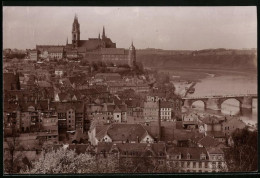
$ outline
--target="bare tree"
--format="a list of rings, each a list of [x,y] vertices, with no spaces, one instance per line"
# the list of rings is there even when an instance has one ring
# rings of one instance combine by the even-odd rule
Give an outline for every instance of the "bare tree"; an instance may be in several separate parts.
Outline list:
[[[10,136],[5,138],[4,141],[5,145],[6,143],[6,148],[4,152],[4,172],[8,174],[13,174],[18,172],[18,163],[21,156],[21,154],[19,154],[20,143],[18,139],[19,135],[15,127],[15,126],[14,122],[11,127],[12,128],[12,132]]]

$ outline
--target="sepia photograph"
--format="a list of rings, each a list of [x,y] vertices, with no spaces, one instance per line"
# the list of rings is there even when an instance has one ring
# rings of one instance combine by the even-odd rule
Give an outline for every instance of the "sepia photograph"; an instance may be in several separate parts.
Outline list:
[[[2,51],[3,109],[3,175],[28,175],[41,174],[53,175],[72,174],[77,175],[108,174],[191,174],[256,173],[258,169],[258,146],[257,41],[257,6],[251,6],[39,6],[3,6],[3,47]]]

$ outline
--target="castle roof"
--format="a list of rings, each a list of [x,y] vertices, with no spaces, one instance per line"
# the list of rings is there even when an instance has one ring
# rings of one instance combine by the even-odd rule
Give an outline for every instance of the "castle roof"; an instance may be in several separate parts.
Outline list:
[[[94,50],[98,48],[99,47],[101,43],[99,39],[95,39],[97,40],[80,40],[79,43],[79,47],[83,47],[87,50]]]
[[[60,46],[58,47],[50,47],[48,50],[49,53],[62,53],[64,48],[65,47]]]
[[[102,48],[101,50],[101,54],[104,55],[123,55],[127,54],[127,51],[125,49],[121,48]]]

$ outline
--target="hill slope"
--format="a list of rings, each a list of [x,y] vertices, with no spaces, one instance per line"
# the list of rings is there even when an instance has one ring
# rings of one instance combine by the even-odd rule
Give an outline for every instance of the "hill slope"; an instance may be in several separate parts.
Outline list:
[[[145,67],[152,67],[167,68],[178,67],[183,68],[181,67],[190,68],[188,67],[195,68],[202,68],[223,69],[256,69],[257,67],[257,59],[255,54],[239,54],[217,55],[197,55],[187,54],[181,55],[159,54],[155,54],[141,53],[137,51],[137,60],[143,63]]]

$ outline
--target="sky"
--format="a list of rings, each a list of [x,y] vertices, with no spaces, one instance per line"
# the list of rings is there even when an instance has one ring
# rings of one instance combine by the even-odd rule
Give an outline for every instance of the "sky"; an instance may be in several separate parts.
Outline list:
[[[103,7],[25,7],[15,7],[3,7],[3,48],[32,49],[37,45],[65,45],[67,37],[71,44],[71,35],[72,25],[75,14],[77,14],[79,20],[81,33],[80,37],[83,41],[89,38],[97,38],[99,33],[102,33],[103,26],[105,26],[106,36],[116,43],[118,48],[129,48],[132,41],[137,49],[154,48],[169,50],[196,50],[212,48],[230,48],[234,49],[249,48],[257,48],[257,20],[256,7],[250,6],[187,7]]]

